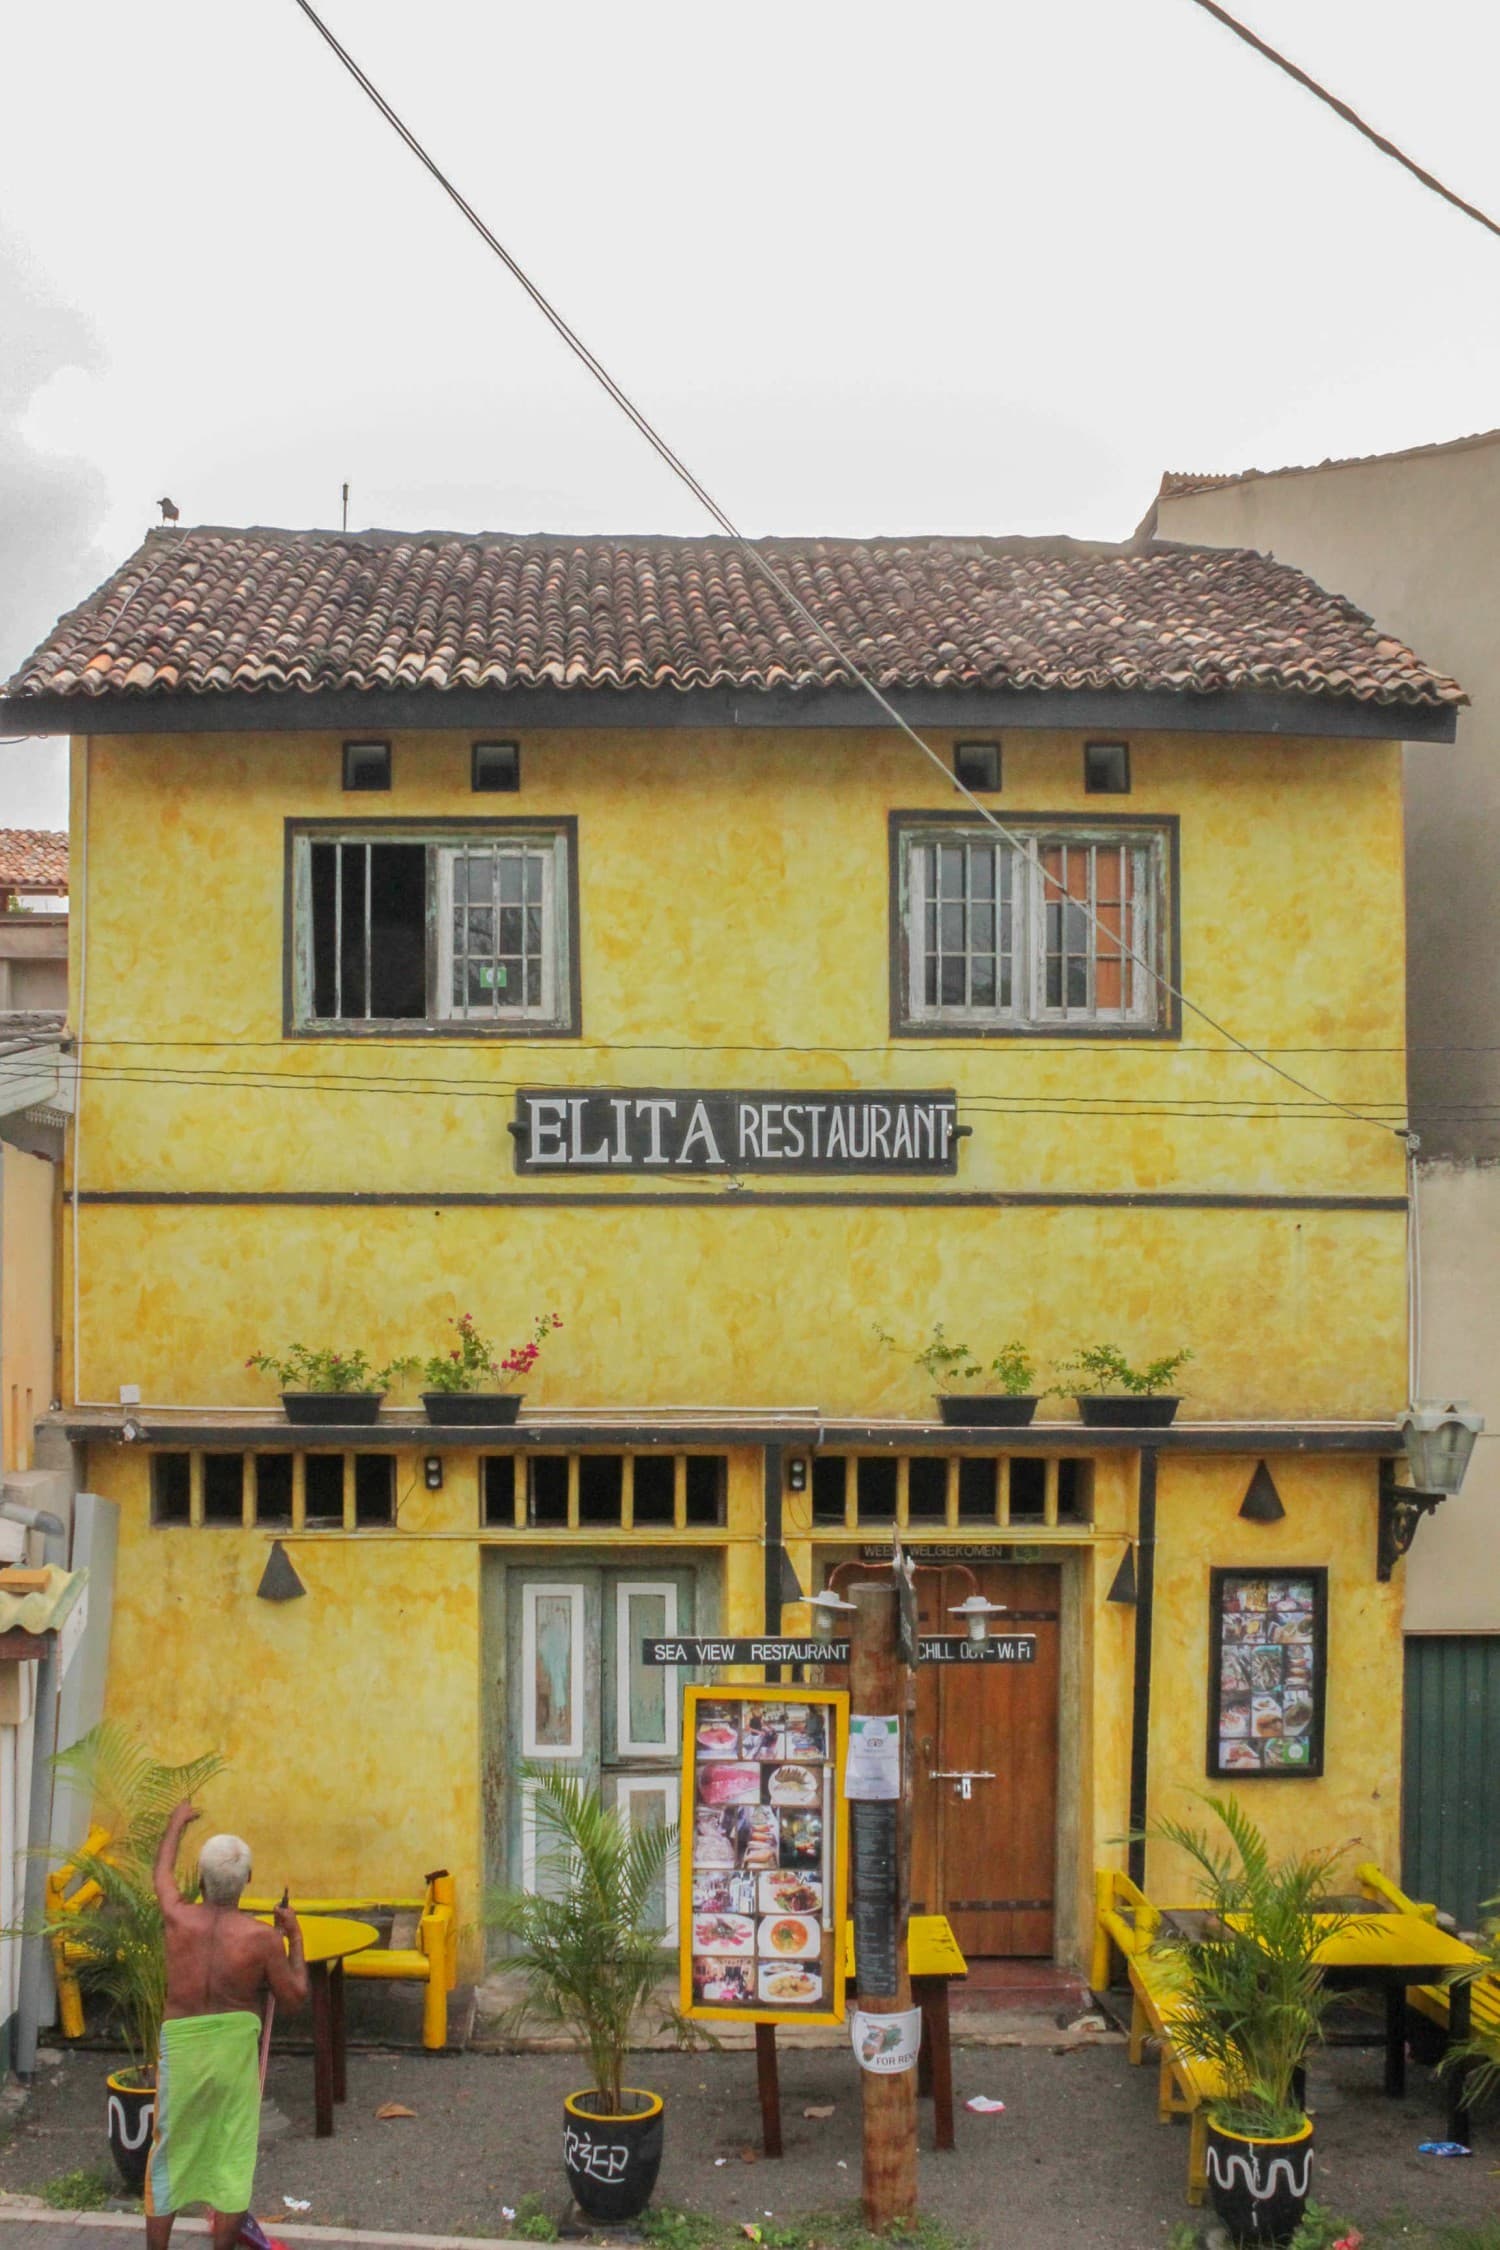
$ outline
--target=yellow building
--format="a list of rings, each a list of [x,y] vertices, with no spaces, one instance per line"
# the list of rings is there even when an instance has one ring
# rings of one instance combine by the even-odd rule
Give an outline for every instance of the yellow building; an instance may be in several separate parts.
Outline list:
[[[792,1630],[831,1569],[906,1536],[933,1621],[977,1580],[1038,1643],[1035,1663],[923,1675],[918,1889],[976,1955],[1083,1959],[1092,1867],[1124,1859],[1123,1835],[1224,1772],[1277,1842],[1348,1840],[1394,1864],[1399,1827],[1400,1586],[1376,1554],[1407,1380],[1400,739],[1451,740],[1458,690],[1341,601],[1258,555],[1033,541],[770,542],[760,551],[923,734],[931,755],[896,729],[778,590],[726,542],[163,531],[58,629],[8,689],[7,720],[74,736],[72,1020],[83,1063],[64,1231],[64,1432],[89,1486],[121,1504],[110,1704],[170,1752],[222,1745],[268,1885],[400,1892],[441,1861],[472,1903],[483,1880],[529,1870],[523,1756],[597,1772],[645,1818],[675,1809],[676,1683],[640,1661],[648,1634]],[[446,1352],[461,1314],[509,1347],[557,1312],[514,1428],[435,1426],[403,1377],[373,1424],[296,1428],[248,1357],[299,1343],[389,1358]],[[1059,1390],[1023,1428],[945,1422],[915,1355],[938,1325],[984,1364],[1019,1339]],[[1170,1427],[1084,1426],[1053,1363],[1103,1341],[1138,1364],[1190,1350]],[[1182,1874],[1151,1846],[1152,1883]]]

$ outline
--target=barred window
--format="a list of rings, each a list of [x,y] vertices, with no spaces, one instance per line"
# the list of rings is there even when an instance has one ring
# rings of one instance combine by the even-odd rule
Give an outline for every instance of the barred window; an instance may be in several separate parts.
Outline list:
[[[1169,1016],[1163,991],[1166,859],[1163,830],[1017,830],[1014,844],[983,828],[925,827],[915,820],[901,831],[899,863],[902,979],[897,1028],[1037,1029],[1076,1024],[1152,1029]]]
[[[570,824],[531,824],[444,833],[400,832],[399,826],[299,830],[293,837],[294,933],[293,1011],[296,1027],[365,1028],[409,1023],[444,1028],[576,1030],[577,1014],[572,939],[573,852]]]

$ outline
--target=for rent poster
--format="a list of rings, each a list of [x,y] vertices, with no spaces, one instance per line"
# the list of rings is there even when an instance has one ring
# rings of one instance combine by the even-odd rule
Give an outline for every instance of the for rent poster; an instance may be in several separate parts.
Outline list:
[[[681,1940],[683,2011],[690,2015],[764,2021],[842,2022],[847,1820],[841,1783],[848,1698],[840,1691],[787,1688],[685,1690]]]

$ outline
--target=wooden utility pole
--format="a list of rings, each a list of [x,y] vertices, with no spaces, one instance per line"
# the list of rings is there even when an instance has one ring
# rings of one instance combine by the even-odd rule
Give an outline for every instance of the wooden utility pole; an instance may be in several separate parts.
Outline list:
[[[894,1573],[890,1582],[854,1585],[849,1674],[851,1715],[900,1715],[903,1787],[896,1803],[852,1803],[856,1989],[859,2007],[870,2015],[911,2009],[906,1923],[910,1895],[909,1670],[898,1656],[899,1595]],[[916,2069],[890,2073],[861,2072],[863,2111],[863,2208],[868,2226],[877,2230],[914,2217],[917,2209]]]

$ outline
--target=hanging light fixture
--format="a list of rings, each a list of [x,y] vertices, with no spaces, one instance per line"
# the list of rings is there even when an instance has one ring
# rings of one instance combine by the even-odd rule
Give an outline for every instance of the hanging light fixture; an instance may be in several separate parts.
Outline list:
[[[1257,1466],[1237,1513],[1243,1520],[1270,1524],[1285,1518],[1286,1510],[1267,1464],[1263,1459]]]
[[[1123,1606],[1136,1606],[1138,1598],[1134,1545],[1127,1544],[1106,1596],[1107,1602]]]
[[[840,1616],[852,1616],[856,1605],[841,1596],[830,1587],[826,1586],[812,1598],[812,1619],[815,1636],[824,1639],[832,1639],[837,1632]]]
[[[1006,1614],[1005,1606],[993,1603],[976,1591],[960,1603],[950,1606],[949,1614],[964,1619],[969,1640],[978,1646],[987,1642],[990,1618]]]

